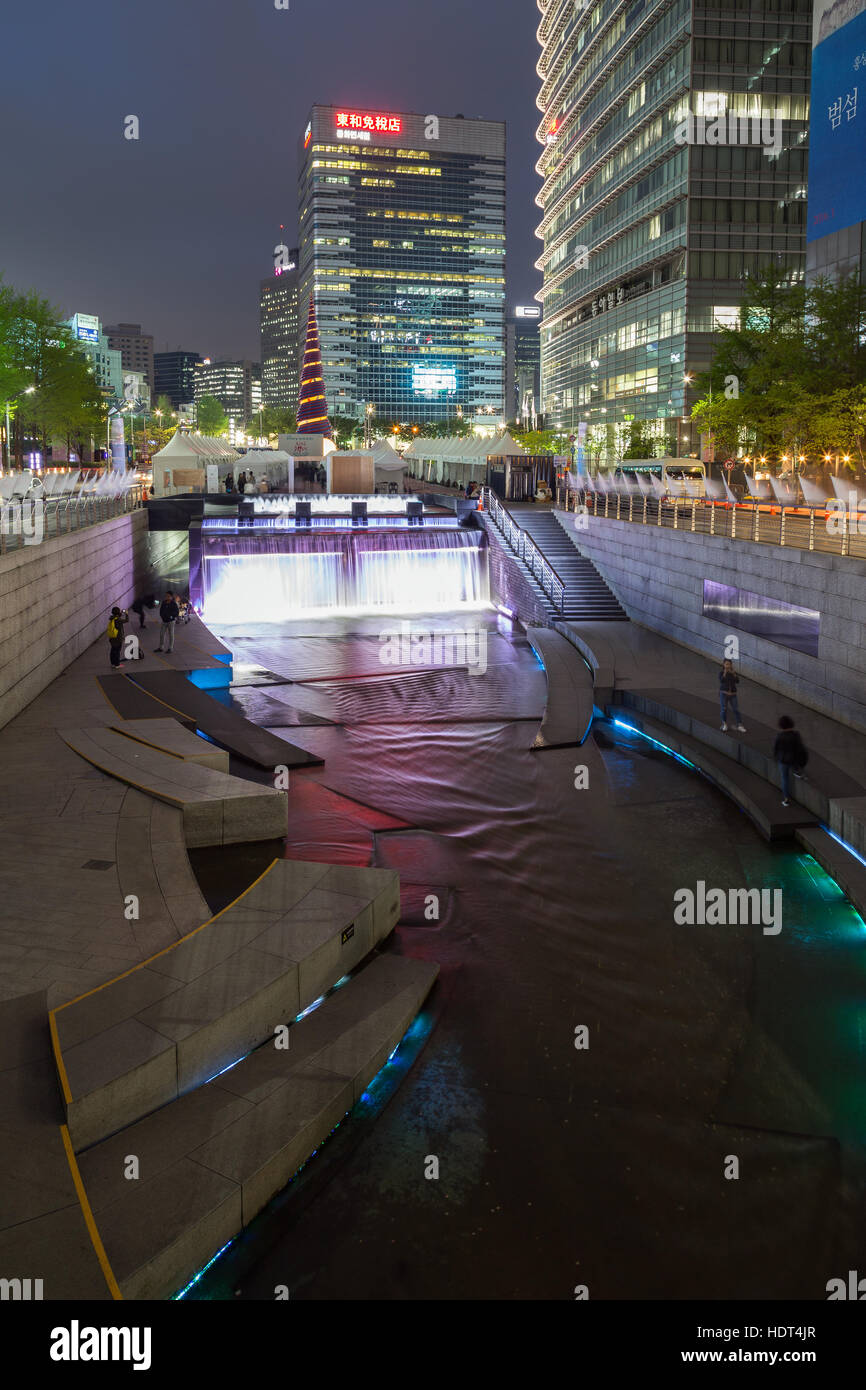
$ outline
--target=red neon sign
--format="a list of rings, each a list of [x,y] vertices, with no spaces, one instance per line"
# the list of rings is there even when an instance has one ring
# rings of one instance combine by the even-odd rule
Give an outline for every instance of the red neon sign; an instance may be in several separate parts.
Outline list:
[[[361,131],[371,131],[381,133],[400,134],[402,130],[402,122],[400,118],[392,116],[378,114],[372,115],[353,112],[338,112],[336,116],[336,124],[338,128]]]

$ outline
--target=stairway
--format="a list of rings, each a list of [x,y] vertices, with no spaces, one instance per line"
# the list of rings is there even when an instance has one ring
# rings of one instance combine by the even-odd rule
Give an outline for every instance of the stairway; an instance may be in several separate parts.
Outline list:
[[[581,554],[567,534],[552,510],[541,505],[512,505],[508,509],[515,522],[529,535],[558,574],[565,588],[564,608],[561,614],[554,606],[530,571],[523,566],[528,580],[550,616],[572,622],[591,621],[628,621],[627,615],[591,560]]]

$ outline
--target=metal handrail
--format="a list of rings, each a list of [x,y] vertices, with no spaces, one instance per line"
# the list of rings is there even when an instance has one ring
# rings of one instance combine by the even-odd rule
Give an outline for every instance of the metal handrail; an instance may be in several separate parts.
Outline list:
[[[529,534],[521,528],[489,487],[484,487],[482,491],[483,503],[493,521],[514,554],[525,563],[559,612],[564,612],[565,586],[561,578]]]
[[[586,516],[673,529],[685,529],[692,533],[849,557],[866,559],[866,512],[849,511],[847,507],[812,505],[802,502],[790,507],[778,502],[757,503],[752,500],[735,503],[709,498],[685,498],[639,495],[614,491],[605,493],[557,484],[557,506],[564,511],[582,511]],[[815,522],[820,520],[824,522],[823,531]]]
[[[0,503],[0,555],[24,545],[33,545],[143,508],[143,498],[140,484],[111,496],[77,496],[73,494],[56,497],[30,496],[12,499]]]

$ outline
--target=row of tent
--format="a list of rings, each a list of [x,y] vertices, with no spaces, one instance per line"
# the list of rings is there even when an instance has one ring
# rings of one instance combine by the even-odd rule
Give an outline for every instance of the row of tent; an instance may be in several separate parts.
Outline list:
[[[415,438],[402,454],[404,459],[425,462],[438,462],[464,464],[483,461],[493,457],[512,457],[524,455],[527,451],[507,432],[496,440],[479,437]]]

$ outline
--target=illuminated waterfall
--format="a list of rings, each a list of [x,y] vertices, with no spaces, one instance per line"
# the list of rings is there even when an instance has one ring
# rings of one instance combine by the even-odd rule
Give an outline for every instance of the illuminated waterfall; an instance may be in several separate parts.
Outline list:
[[[226,624],[256,621],[281,621],[304,615],[341,612],[426,612],[486,607],[489,603],[487,553],[482,532],[455,529],[417,529],[398,532],[277,534],[272,531],[210,536],[203,557],[204,619]]]

